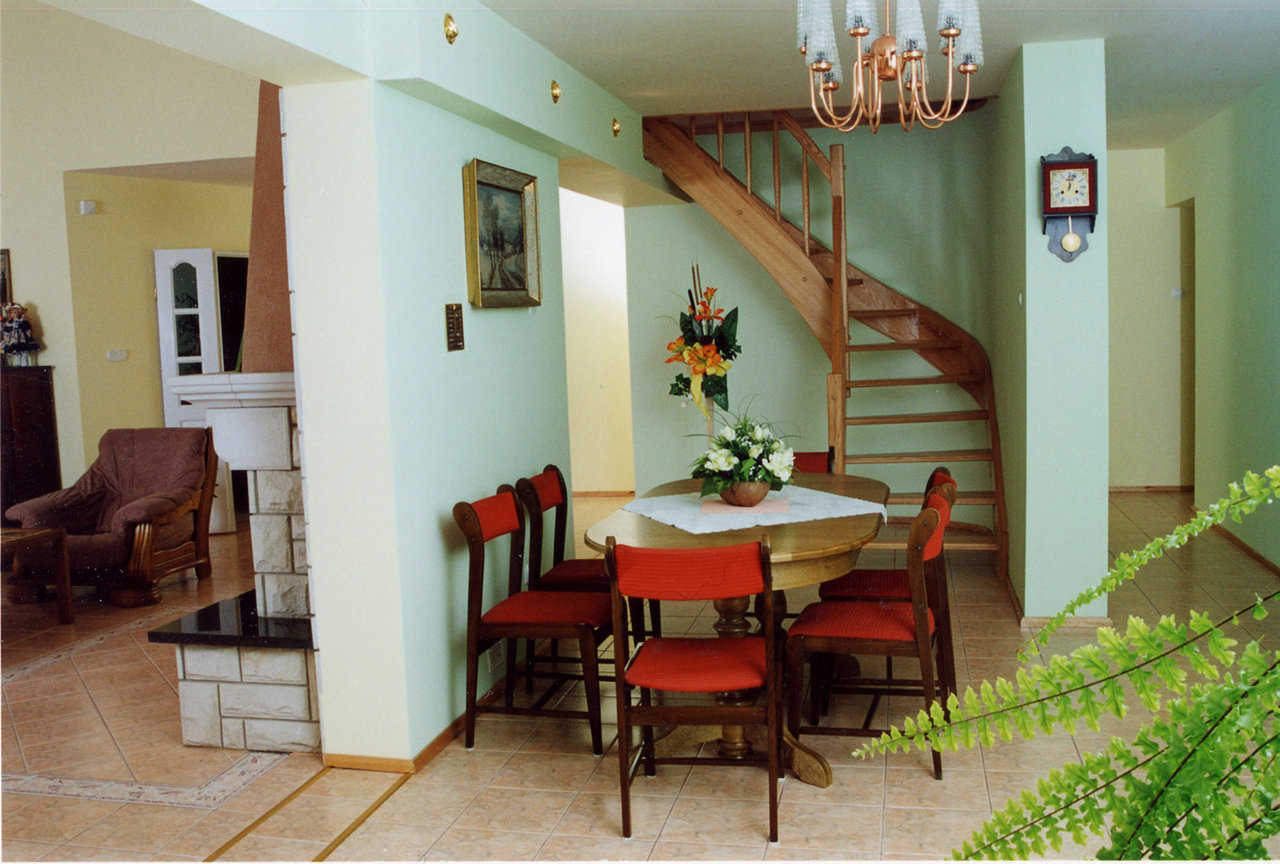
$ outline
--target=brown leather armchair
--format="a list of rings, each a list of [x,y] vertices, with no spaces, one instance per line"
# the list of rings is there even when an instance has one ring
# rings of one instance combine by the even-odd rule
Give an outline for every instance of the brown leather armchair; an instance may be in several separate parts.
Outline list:
[[[99,457],[73,486],[11,506],[4,515],[28,528],[61,527],[67,530],[67,550],[74,580],[83,582],[86,577],[107,589],[111,603],[121,606],[139,606],[160,601],[156,582],[171,573],[194,567],[199,579],[210,575],[208,531],[217,464],[211,429],[201,428],[110,429],[99,441]],[[40,566],[38,559],[19,560],[19,569],[31,570]]]

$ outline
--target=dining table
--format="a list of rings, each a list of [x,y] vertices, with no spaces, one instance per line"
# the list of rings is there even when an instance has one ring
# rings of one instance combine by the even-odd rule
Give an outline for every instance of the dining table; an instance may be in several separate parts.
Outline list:
[[[772,581],[775,600],[775,617],[780,621],[786,612],[785,589],[809,586],[842,576],[854,567],[860,548],[875,538],[884,520],[880,512],[701,533],[693,533],[624,508],[618,510],[588,528],[583,535],[587,546],[602,553],[610,536],[619,544],[653,548],[696,548],[732,545],[757,541],[767,534],[770,540]],[[888,485],[870,478],[848,475],[795,472],[790,482],[799,487],[885,505],[890,491]],[[804,745],[784,730],[784,744],[794,776],[806,783],[824,787],[833,782],[830,766],[820,753]],[[751,598],[741,597],[713,601],[718,617],[714,627],[719,636],[729,638],[749,635],[751,626],[748,616]],[[732,758],[748,758],[752,750],[742,727],[725,726],[719,741],[720,754]],[[638,497],[647,498],[695,493],[701,490],[701,479],[682,479],[661,484]],[[721,698],[749,698],[736,693]]]

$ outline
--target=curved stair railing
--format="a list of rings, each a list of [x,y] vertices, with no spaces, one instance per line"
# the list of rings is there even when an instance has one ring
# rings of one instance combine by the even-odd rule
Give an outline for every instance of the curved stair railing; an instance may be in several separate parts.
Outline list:
[[[991,488],[961,491],[957,505],[990,508],[992,526],[953,520],[945,542],[951,551],[989,551],[996,555],[997,572],[1016,608],[1021,607],[1008,579],[1008,538],[1000,444],[990,362],[981,344],[962,327],[852,266],[847,259],[844,195],[845,169],[843,144],[834,144],[826,155],[789,111],[644,118],[644,155],[727,230],[766,269],[798,311],[832,362],[827,380],[828,440],[841,471],[855,465],[862,473],[874,473],[874,467],[906,463],[982,462],[990,465]],[[898,452],[845,452],[849,431],[861,427],[983,421],[989,446],[978,449],[938,449]],[[928,385],[952,385],[964,391],[977,404],[968,410],[865,414],[858,410],[858,394],[868,388],[917,388]],[[860,378],[849,375],[861,355],[892,351],[913,352],[939,371],[935,376]],[[781,140],[786,134],[800,146],[801,225],[795,225],[783,215]],[[752,189],[752,132],[771,132],[772,202]],[[832,230],[829,244],[814,237],[812,212],[814,171],[830,193]],[[891,517],[889,525],[867,549],[904,549],[906,517]],[[725,167],[725,135],[742,134],[744,175],[741,179]],[[853,344],[849,342],[849,321],[862,324],[892,341]],[[914,490],[890,496],[891,505],[919,505],[920,494]],[[714,134],[714,155],[698,143],[699,136]]]

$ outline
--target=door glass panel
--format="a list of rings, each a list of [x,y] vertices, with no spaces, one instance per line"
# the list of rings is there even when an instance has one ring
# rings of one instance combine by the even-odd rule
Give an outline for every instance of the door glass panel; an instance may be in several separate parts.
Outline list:
[[[181,263],[173,268],[172,274],[174,297],[174,306],[178,309],[193,309],[198,307],[197,285],[197,276],[195,267],[187,263]]]
[[[199,316],[192,314],[175,315],[176,349],[177,355],[181,357],[201,356],[200,327]]]
[[[178,375],[195,375],[202,374],[203,370],[201,362],[184,362],[178,364]]]

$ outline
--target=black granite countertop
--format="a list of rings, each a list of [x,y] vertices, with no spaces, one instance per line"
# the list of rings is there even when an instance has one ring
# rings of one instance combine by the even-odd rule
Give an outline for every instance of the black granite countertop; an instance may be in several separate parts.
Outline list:
[[[148,638],[149,642],[197,645],[237,646],[291,649],[312,649],[313,645],[310,621],[305,619],[259,617],[256,610],[256,591],[251,590],[236,597],[217,602],[149,631]]]

